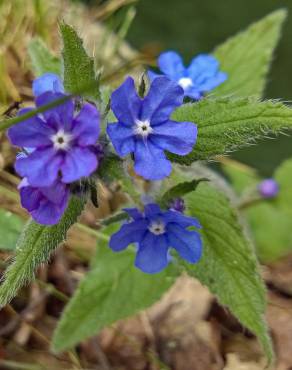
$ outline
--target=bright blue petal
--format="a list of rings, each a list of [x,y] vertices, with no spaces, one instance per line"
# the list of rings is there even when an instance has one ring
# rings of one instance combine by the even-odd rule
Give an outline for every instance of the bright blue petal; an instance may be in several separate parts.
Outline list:
[[[42,114],[47,122],[49,124],[56,130],[60,129],[64,129],[66,131],[71,131],[72,127],[73,116],[74,110],[74,104],[72,99],[68,99],[63,103],[42,113]],[[66,97],[64,94],[58,93],[46,92],[36,98],[36,103],[37,107],[40,107],[61,99]]]
[[[199,100],[203,97],[203,93],[199,87],[195,86],[192,86],[185,90],[185,96],[189,97],[190,98],[198,101]]]
[[[44,187],[52,185],[57,178],[62,160],[62,156],[56,155],[56,152],[51,148],[46,148],[44,149],[37,149],[27,157],[17,158],[15,165],[16,172],[23,177],[27,177],[28,181],[31,186],[38,187]]]
[[[131,77],[128,77],[122,85],[112,93],[111,100],[111,108],[118,120],[124,124],[130,126],[134,125],[135,121],[139,118],[139,113],[141,105],[141,100],[137,94],[135,86],[134,81]]]
[[[177,80],[184,76],[185,70],[182,59],[179,54],[173,51],[169,51],[164,53],[163,53],[159,56],[158,61],[158,65],[160,69],[165,75],[169,77],[173,80]]]
[[[98,163],[96,155],[88,148],[74,147],[65,153],[64,160],[61,167],[62,177],[62,181],[65,183],[70,183],[78,180],[84,177],[88,177],[96,170]]]
[[[224,82],[227,78],[228,77],[226,73],[222,72],[218,72],[215,76],[208,79],[199,85],[199,89],[203,92],[208,92],[215,88]]]
[[[134,165],[134,169],[137,174],[149,180],[160,180],[170,175],[172,168],[171,163],[166,157],[163,151],[159,148],[155,146],[149,141],[137,140],[136,143],[136,147],[134,155],[135,164]]]
[[[64,93],[64,87],[62,82],[59,76],[53,73],[46,73],[41,76],[37,78],[33,81],[32,88],[34,96],[37,97],[42,94],[46,92],[63,93]]]
[[[144,272],[151,274],[159,272],[165,268],[169,264],[168,255],[168,247],[165,235],[157,236],[148,231],[147,233],[139,245],[139,249],[138,249],[135,262],[135,266]]]
[[[97,141],[100,133],[100,116],[98,110],[91,104],[85,103],[82,107],[78,115],[74,118],[73,125],[72,133],[77,140],[78,144],[81,146],[95,145]]]
[[[112,250],[116,252],[120,251],[124,249],[129,245],[133,243],[139,243],[142,239],[147,231],[148,223],[146,219],[141,219],[130,223],[126,223],[122,225],[119,231],[112,235],[110,240],[109,245]]]
[[[135,220],[141,219],[143,217],[141,212],[136,208],[124,208],[123,211],[125,211],[129,216]]]
[[[21,147],[39,147],[46,146],[51,144],[50,136],[54,134],[54,132],[39,116],[35,116],[30,118],[11,127],[8,131],[8,137],[12,144]],[[18,115],[20,116],[34,110],[31,108],[26,108],[19,111]]]
[[[148,77],[150,81],[151,83],[155,78],[163,76],[160,74],[158,74],[150,70],[148,71],[147,72]]]
[[[118,155],[122,157],[130,153],[135,151],[135,141],[132,128],[124,125],[121,123],[109,123],[107,127],[107,133]]]
[[[184,122],[166,121],[165,123],[155,126],[154,131],[151,136],[151,142],[160,148],[179,155],[185,155],[191,152],[196,142],[197,136],[197,127],[194,123],[190,122]]]
[[[184,227],[194,226],[198,228],[201,228],[201,226],[198,220],[192,217],[187,216],[179,212],[172,210],[168,210],[170,211],[166,211],[163,215],[163,220],[167,223],[175,223],[180,225],[180,226],[186,228]]]
[[[217,72],[219,65],[219,63],[217,59],[211,55],[205,54],[201,54],[193,58],[193,59],[187,69],[189,77],[193,80],[194,84],[198,78],[199,79],[198,83],[199,82],[206,78],[214,76]]]
[[[201,257],[202,253],[202,242],[201,237],[199,233],[195,231],[189,231],[178,225],[173,224],[168,229],[167,236],[170,247],[171,245],[177,251],[182,258],[191,263],[197,263]]]
[[[144,210],[145,216],[150,219],[161,213],[161,210],[158,204],[153,203],[145,205]]]
[[[143,99],[140,118],[141,122],[147,120],[151,122],[151,126],[154,126],[168,120],[170,115],[176,107],[180,106],[183,102],[184,92],[183,90],[176,82],[172,81],[165,77],[158,77],[153,80],[151,85],[147,96]]]

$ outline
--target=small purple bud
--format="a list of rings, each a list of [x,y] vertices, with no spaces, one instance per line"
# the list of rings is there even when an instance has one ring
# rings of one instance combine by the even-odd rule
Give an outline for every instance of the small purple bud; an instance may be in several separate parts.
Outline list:
[[[272,198],[276,196],[278,194],[279,190],[279,186],[277,182],[274,179],[270,178],[271,179],[266,179],[261,182],[258,186],[258,190],[260,194],[263,198]]]
[[[170,204],[169,208],[179,212],[184,213],[185,209],[185,203],[183,199],[181,198],[175,198]]]

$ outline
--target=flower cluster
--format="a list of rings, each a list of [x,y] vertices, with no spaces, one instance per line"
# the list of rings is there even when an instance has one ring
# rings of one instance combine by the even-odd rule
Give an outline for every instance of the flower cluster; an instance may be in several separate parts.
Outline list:
[[[209,92],[224,82],[227,78],[227,74],[219,70],[219,63],[217,59],[211,55],[201,54],[191,60],[190,65],[186,68],[183,63],[182,58],[175,52],[169,51],[161,54],[158,59],[158,66],[163,74],[183,88],[185,96],[195,100],[201,99],[205,93]],[[156,79],[159,75],[149,70],[148,74],[151,80]]]
[[[136,267],[147,273],[157,273],[166,267],[171,259],[169,253],[171,247],[176,250],[183,259],[190,263],[195,263],[200,259],[202,250],[202,241],[199,233],[194,230],[188,230],[189,227],[201,228],[200,223],[194,218],[186,216],[177,211],[173,210],[162,211],[157,204],[149,204],[145,206],[144,214],[135,208],[125,210],[134,221],[123,224],[120,230],[112,235],[110,242],[111,249],[115,251],[120,251],[126,248],[130,244],[137,243],[137,253],[135,263]]]
[[[49,225],[57,223],[60,219],[67,205],[70,191],[70,184],[84,177],[90,176],[96,169],[98,165],[98,157],[96,151],[96,146],[100,131],[100,123],[99,113],[95,107],[88,103],[83,104],[79,112],[75,115],[75,105],[74,100],[68,98],[64,103],[26,120],[8,129],[8,136],[12,144],[25,149],[17,159],[15,165],[16,172],[24,178],[20,185],[21,203],[30,213],[37,222]],[[37,108],[65,97],[63,85],[58,76],[48,73],[35,80],[33,86],[33,90]],[[19,111],[19,116],[29,112],[34,108],[25,108]]]
[[[63,84],[59,77],[52,73],[47,73],[33,81],[33,91],[36,107],[40,108],[49,104],[50,108],[37,115],[28,115],[22,122],[8,129],[8,136],[12,144],[23,149],[16,159],[15,170],[22,178],[19,188],[22,206],[29,211],[34,220],[41,224],[52,225],[59,222],[67,206],[71,194],[81,179],[90,177],[97,169],[100,161],[104,154],[98,141],[100,133],[100,113],[93,104],[74,99],[66,94]],[[167,156],[168,152],[182,156],[191,152],[197,140],[198,128],[194,122],[176,122],[171,116],[175,109],[182,105],[186,96],[196,100],[201,99],[204,94],[220,84],[226,79],[226,74],[218,70],[219,66],[217,60],[209,55],[200,55],[193,59],[189,67],[185,68],[179,55],[173,52],[166,52],[159,57],[158,64],[164,76],[148,72],[152,82],[146,96],[140,97],[136,90],[134,81],[130,76],[111,95],[111,110],[117,118],[117,122],[108,123],[106,132],[117,154],[122,157],[132,154],[135,172],[147,180],[161,180],[169,176],[173,167]],[[115,251],[122,250],[134,242],[137,246],[136,266],[144,272],[155,273],[166,267],[171,259],[170,248],[175,249],[182,258],[191,263],[197,262],[201,256],[202,244],[200,234],[192,228],[202,227],[196,219],[184,215],[185,206],[183,198],[176,198],[169,202],[169,210],[162,210],[154,201],[145,206],[143,213],[135,208],[125,210],[133,220],[122,225],[120,230],[110,238],[110,247]],[[20,116],[31,112],[34,108],[25,108],[19,111]],[[59,100],[61,104],[51,104]]]

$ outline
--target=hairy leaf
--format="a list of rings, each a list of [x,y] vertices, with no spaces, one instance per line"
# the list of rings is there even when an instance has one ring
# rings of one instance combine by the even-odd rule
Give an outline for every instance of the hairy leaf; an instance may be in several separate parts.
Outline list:
[[[63,49],[62,53],[64,65],[64,83],[66,91],[73,93],[80,91],[84,91],[83,96],[89,98],[96,100],[100,100],[99,80],[95,72],[94,63],[94,59],[88,56],[83,46],[83,41],[72,27],[64,23],[63,22],[60,26],[61,33],[63,41]]]
[[[173,271],[174,267],[171,266],[159,274],[151,275],[145,274],[134,267],[134,251],[130,249],[119,253],[112,252],[108,246],[108,242],[99,240],[98,249],[92,269],[81,282],[76,292],[66,308],[55,332],[53,340],[53,349],[59,352],[75,345],[90,336],[97,334],[102,328],[111,324],[120,319],[126,318],[155,303],[172,284],[176,275]],[[117,225],[111,225],[104,231],[111,234]]]
[[[212,92],[215,96],[238,96],[245,97],[252,96],[261,97],[265,86],[267,73],[271,63],[274,50],[278,42],[281,32],[282,25],[288,13],[284,10],[278,10],[259,21],[253,24],[245,31],[229,39],[215,50],[214,54],[220,62],[220,69],[228,74],[228,78],[226,82],[221,85]]]
[[[18,290],[26,283],[33,279],[34,273],[37,267],[42,263],[47,262],[52,252],[57,248],[59,244],[65,240],[68,229],[74,224],[84,208],[84,201],[76,197],[72,197],[65,213],[59,224],[49,227],[35,223],[34,221],[30,220],[25,227],[18,241],[15,258],[5,272],[4,279],[0,287],[0,307],[5,306],[16,295]]]
[[[59,58],[52,54],[43,41],[39,38],[35,36],[30,42],[28,46],[28,51],[31,61],[33,70],[36,76],[39,76],[45,73],[50,72],[55,73],[61,76],[61,62]]]
[[[245,99],[234,99],[236,100],[222,99],[214,100],[210,99],[206,99],[194,104],[187,104],[177,109],[173,115],[173,118],[178,121],[190,121],[198,124],[198,140],[192,152],[188,156],[169,155],[170,159],[182,164],[189,164],[196,160],[202,160],[211,159],[218,155],[233,151],[249,144],[254,143],[259,139],[267,137],[270,134],[277,134],[281,133],[287,129],[292,129],[292,109],[281,103],[269,101],[261,102]]]
[[[202,183],[196,191],[186,196],[189,212],[192,216],[197,217],[202,225],[203,243],[203,256],[197,265],[183,264],[189,274],[197,278],[211,290],[218,298],[220,303],[228,307],[241,323],[257,336],[261,342],[267,356],[271,360],[273,356],[273,351],[264,316],[266,304],[264,284],[260,276],[259,267],[252,247],[246,237],[235,213],[225,195],[206,183]]]

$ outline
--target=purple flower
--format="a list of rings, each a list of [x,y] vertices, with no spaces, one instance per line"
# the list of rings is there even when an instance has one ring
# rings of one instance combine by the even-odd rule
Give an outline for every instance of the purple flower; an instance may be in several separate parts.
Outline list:
[[[119,231],[112,235],[109,244],[111,249],[117,252],[123,250],[130,244],[137,243],[138,247],[135,264],[142,271],[148,273],[156,273],[164,269],[169,264],[168,252],[171,247],[174,248],[183,259],[191,263],[196,263],[200,259],[202,251],[202,241],[200,235],[197,231],[186,229],[191,226],[198,228],[202,227],[196,219],[186,216],[174,210],[162,211],[157,204],[147,204],[143,215],[137,208],[124,209],[134,221],[123,224]]]
[[[111,99],[111,107],[118,120],[118,123],[108,123],[107,132],[117,153],[122,157],[132,152],[135,161],[134,168],[136,173],[150,180],[159,180],[171,174],[171,163],[166,157],[164,150],[180,155],[185,155],[190,153],[196,141],[197,135],[197,127],[194,123],[188,122],[178,122],[171,120],[170,116],[174,109],[182,104],[183,100],[183,92],[182,88],[165,77],[156,78],[152,83],[147,96],[143,100],[138,96],[135,87],[133,78],[129,77],[118,89],[113,92]]]
[[[78,114],[74,116],[74,101],[71,99],[60,105],[24,121],[12,127],[8,131],[8,136],[12,144],[17,146],[30,148],[31,152],[26,156],[17,158],[15,165],[15,169],[20,176],[26,177],[30,185],[34,187],[45,187],[52,186],[59,178],[61,182],[68,184],[92,174],[96,169],[98,165],[98,160],[95,153],[95,145],[98,139],[100,131],[100,118],[99,113],[95,107],[89,103],[85,103]],[[34,86],[34,92],[37,94],[51,88],[56,89],[53,91],[49,90],[36,97],[36,107],[48,104],[65,96],[57,90],[62,87],[59,81],[52,82],[54,75],[49,78],[47,74],[38,79]],[[22,115],[33,110],[32,108],[25,108],[20,111],[18,115]]]
[[[263,198],[272,198],[276,196],[278,194],[279,190],[279,186],[277,182],[274,179],[270,178],[271,179],[266,179],[261,182],[258,186],[258,190],[260,194]]]
[[[31,215],[33,219],[37,222],[41,224],[48,225],[52,225],[57,224],[60,220],[67,206],[69,198],[69,185],[64,184],[58,181],[55,182],[52,186],[48,187],[39,187],[41,188],[32,187],[28,182],[25,177],[21,182],[19,186],[20,193],[21,199],[21,204]]]
[[[183,63],[182,59],[179,54],[173,51],[168,51],[160,55],[158,59],[158,65],[163,74],[180,85],[183,88],[185,96],[197,100],[201,99],[204,94],[211,91],[227,79],[227,74],[223,72],[219,71],[219,63],[216,58],[211,55],[205,54],[201,54],[191,60],[190,65],[186,68]],[[159,75],[151,71],[148,72],[150,80],[154,79]]]

